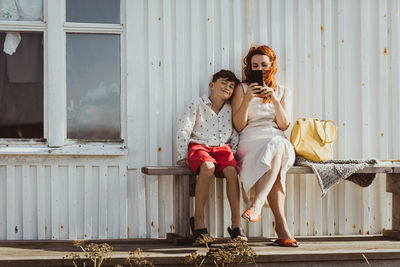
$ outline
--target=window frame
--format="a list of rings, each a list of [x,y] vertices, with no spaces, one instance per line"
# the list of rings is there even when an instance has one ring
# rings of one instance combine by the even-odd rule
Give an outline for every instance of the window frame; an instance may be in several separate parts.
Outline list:
[[[56,1],[43,0],[43,21],[0,21],[0,31],[43,32],[44,65],[43,90],[44,95],[43,114],[43,138],[0,138],[0,154],[9,154],[10,149],[3,149],[13,146],[32,148],[33,147],[41,148],[46,147],[50,149],[46,151],[33,150],[27,154],[49,154],[55,151],[59,154],[81,154],[80,150],[85,150],[94,155],[115,155],[116,151],[123,155],[127,154],[126,149],[127,117],[126,60],[126,32],[125,27],[126,15],[125,10],[126,0],[120,0],[120,24],[84,23],[66,22],[66,0]],[[66,33],[109,34],[120,35],[120,67],[121,73],[120,104],[120,139],[67,139],[66,80]]]

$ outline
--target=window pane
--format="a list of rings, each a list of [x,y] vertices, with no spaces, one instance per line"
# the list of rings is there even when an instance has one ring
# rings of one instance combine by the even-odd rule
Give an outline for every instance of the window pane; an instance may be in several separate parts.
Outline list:
[[[32,21],[43,21],[43,0],[0,0],[0,20],[9,20]]]
[[[66,17],[67,22],[95,23],[107,23],[120,24],[120,0],[66,0]]]
[[[0,134],[0,138],[43,138],[43,33],[10,33],[0,32]]]
[[[120,139],[120,87],[121,83],[120,64],[120,35],[83,34],[67,34],[67,116],[68,120],[67,131],[68,138],[83,139]]]

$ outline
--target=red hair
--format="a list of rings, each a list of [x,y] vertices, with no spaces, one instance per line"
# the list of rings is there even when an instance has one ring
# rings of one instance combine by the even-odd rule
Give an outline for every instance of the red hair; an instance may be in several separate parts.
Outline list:
[[[267,55],[271,63],[270,69],[265,73],[264,78],[265,85],[271,88],[273,88],[275,92],[277,87],[276,82],[277,64],[277,60],[275,52],[267,45],[252,45],[243,60],[244,65],[243,70],[245,78],[242,82],[249,84],[250,82],[249,77],[252,69],[251,60],[254,55]]]

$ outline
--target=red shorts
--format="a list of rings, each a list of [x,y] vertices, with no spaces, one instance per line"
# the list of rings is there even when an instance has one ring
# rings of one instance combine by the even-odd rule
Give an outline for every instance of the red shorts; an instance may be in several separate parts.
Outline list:
[[[221,146],[217,147],[210,147],[206,145],[194,143],[190,143],[188,149],[188,162],[189,166],[195,174],[198,174],[199,168],[203,162],[207,161],[212,162],[216,165],[216,171],[215,173],[216,177],[224,177],[222,170],[226,167],[232,166],[238,171],[237,163],[230,145]]]

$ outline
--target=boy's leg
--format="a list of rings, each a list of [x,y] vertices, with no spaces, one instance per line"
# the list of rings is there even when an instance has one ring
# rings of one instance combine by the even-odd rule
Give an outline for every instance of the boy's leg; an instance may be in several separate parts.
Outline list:
[[[201,164],[199,173],[198,178],[196,183],[195,194],[195,229],[200,229],[205,228],[204,217],[204,209],[206,201],[208,197],[210,179],[214,176],[215,166],[213,162],[206,161]]]
[[[223,169],[223,173],[226,179],[227,186],[226,187],[227,196],[230,204],[231,212],[232,229],[236,228],[237,227],[242,227],[241,223],[240,210],[240,192],[238,180],[237,173],[236,169],[232,166],[228,166]]]

